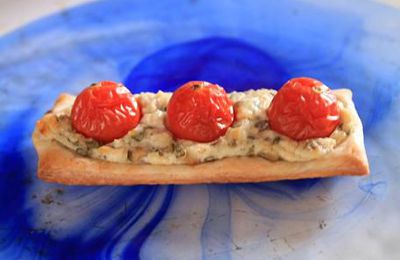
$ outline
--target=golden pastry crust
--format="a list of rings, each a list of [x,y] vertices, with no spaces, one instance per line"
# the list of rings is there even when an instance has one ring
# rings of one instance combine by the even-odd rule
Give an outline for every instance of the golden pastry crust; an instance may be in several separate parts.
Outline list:
[[[353,124],[353,130],[346,140],[335,148],[332,152],[317,159],[305,162],[269,161],[259,157],[235,157],[194,165],[160,165],[117,163],[84,157],[69,149],[64,147],[57,142],[48,137],[50,129],[54,125],[55,113],[70,105],[72,97],[67,94],[60,95],[52,110],[37,122],[32,138],[39,157],[38,168],[38,177],[44,181],[75,185],[127,185],[150,184],[188,184],[211,183],[228,183],[259,182],[347,175],[367,175],[370,171],[364,146],[362,125],[353,103],[351,91],[343,89],[333,92],[344,101],[350,109],[350,114]]]

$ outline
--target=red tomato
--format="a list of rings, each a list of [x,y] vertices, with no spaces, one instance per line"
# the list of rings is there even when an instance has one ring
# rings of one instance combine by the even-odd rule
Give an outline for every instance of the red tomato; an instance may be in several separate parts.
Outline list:
[[[234,118],[233,102],[228,97],[224,89],[217,85],[202,81],[191,81],[178,88],[173,94],[169,102],[167,109],[167,127],[177,138],[190,140],[200,142],[210,142],[225,134],[228,127],[232,125]]]
[[[86,88],[79,94],[74,103],[71,111],[72,125],[75,130],[85,136],[104,143],[110,142],[125,135],[128,131],[136,127],[140,119],[140,109],[132,93],[122,84],[109,81],[102,81]]]
[[[285,83],[283,87],[278,92],[273,99],[267,112],[271,129],[298,141],[312,138],[327,137],[333,132],[340,122],[339,113],[339,108],[337,104],[336,96],[331,92],[329,88],[319,81],[311,78],[294,78]]]

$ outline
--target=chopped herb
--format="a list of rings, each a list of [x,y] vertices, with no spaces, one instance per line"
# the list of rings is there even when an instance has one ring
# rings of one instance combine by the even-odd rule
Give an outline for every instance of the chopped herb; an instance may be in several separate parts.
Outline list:
[[[259,129],[259,131],[263,131],[268,129],[269,128],[268,121],[265,120],[261,120],[255,123],[255,127]]]
[[[99,143],[97,141],[93,140],[88,140],[90,141],[86,141],[86,146],[89,148],[87,149],[91,149],[99,147]]]
[[[235,147],[237,144],[237,140],[235,139],[231,140],[228,142],[229,147],[230,146]]]
[[[255,151],[255,147],[256,146],[252,145],[251,146],[249,149],[247,154],[250,155],[254,155]]]
[[[59,122],[64,120],[67,119],[67,116],[63,114],[62,115],[56,116],[56,121]]]
[[[318,148],[318,143],[316,141],[312,140],[311,140],[307,142],[306,147],[308,149],[314,150]]]
[[[157,149],[156,151],[157,151],[159,156],[163,156],[164,154],[165,153],[161,150]]]
[[[185,150],[181,145],[177,143],[173,143],[173,147],[172,148],[174,152],[176,157],[178,158],[182,157],[186,155],[186,151]]]
[[[68,142],[73,144],[75,146],[79,146],[79,140],[71,140],[71,138],[67,136],[66,137],[66,138]]]
[[[274,138],[272,143],[275,144],[279,144],[279,143],[281,140],[282,139],[278,136]]]
[[[204,161],[205,162],[211,162],[216,160],[217,159],[213,156],[209,156],[205,158]]]
[[[192,86],[192,89],[195,90],[199,89],[199,88],[202,86],[196,83],[195,82]]]
[[[140,142],[144,139],[144,131],[137,133],[133,136],[132,137],[135,141]]]
[[[312,90],[316,93],[319,94],[323,92],[323,89],[322,88],[318,86],[314,86],[313,88],[312,86]]]
[[[88,155],[88,151],[85,149],[80,147],[79,146],[76,150],[77,153],[84,156]]]

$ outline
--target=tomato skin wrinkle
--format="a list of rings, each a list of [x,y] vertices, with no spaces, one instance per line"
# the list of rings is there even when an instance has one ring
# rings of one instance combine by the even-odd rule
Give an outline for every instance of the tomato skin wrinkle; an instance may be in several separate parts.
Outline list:
[[[71,111],[72,125],[75,131],[83,135],[88,138],[92,138],[103,143],[108,143],[114,140],[122,137],[138,125],[141,116],[141,112],[136,100],[130,91],[122,84],[109,81],[103,81],[91,85],[83,90],[77,97],[74,103]]]
[[[232,125],[234,118],[233,102],[229,98],[223,88],[217,85],[202,81],[191,81],[178,88],[173,94],[169,102],[167,109],[167,121],[166,125],[176,138],[190,140],[200,142],[210,142],[215,140],[224,135],[227,129]]]
[[[281,134],[298,141],[314,138],[318,138],[330,136],[335,129],[340,123],[339,109],[336,97],[326,85],[316,79],[303,77],[292,79],[285,83],[272,100],[271,104],[267,111],[267,115],[270,123],[271,129]]]

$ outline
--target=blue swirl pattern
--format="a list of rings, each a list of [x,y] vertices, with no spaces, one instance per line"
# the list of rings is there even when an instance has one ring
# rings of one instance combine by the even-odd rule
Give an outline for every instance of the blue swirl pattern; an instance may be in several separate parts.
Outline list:
[[[372,214],[388,192],[389,183],[399,183],[396,158],[383,156],[399,153],[396,129],[400,118],[398,100],[400,87],[398,81],[400,53],[398,46],[400,35],[392,33],[390,23],[400,25],[399,11],[376,3],[357,1],[343,5],[343,0],[329,6],[315,1],[299,1],[295,5],[286,1],[274,2],[255,1],[252,5],[224,0],[216,2],[190,1],[182,3],[177,1],[137,2],[124,1],[98,2],[80,6],[42,19],[0,38],[0,98],[2,119],[0,125],[0,259],[258,259],[288,257],[295,259],[306,259],[313,256],[307,248],[324,248],[328,254],[334,250],[325,248],[323,244],[349,233],[363,217]],[[365,127],[366,141],[372,175],[364,178],[346,177],[255,184],[107,187],[72,187],[40,182],[35,175],[37,158],[30,139],[35,122],[50,106],[60,92],[78,93],[82,87],[101,79],[121,80],[134,92],[163,90],[172,91],[185,81],[197,79],[219,83],[229,91],[265,87],[277,89],[289,78],[304,75],[316,77],[333,87],[345,87],[353,90],[355,102]],[[376,29],[378,20],[384,25]]]

